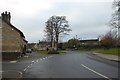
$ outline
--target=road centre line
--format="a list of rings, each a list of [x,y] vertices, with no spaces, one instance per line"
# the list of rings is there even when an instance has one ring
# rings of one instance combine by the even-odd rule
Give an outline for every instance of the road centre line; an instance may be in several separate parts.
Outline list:
[[[24,71],[25,71],[33,64],[31,64],[25,68]]]
[[[44,57],[36,60],[35,62],[34,59],[30,65],[34,65],[32,63],[38,62],[40,60],[44,60],[48,58],[52,57],[54,56],[47,56],[49,57]]]
[[[42,60],[41,58],[40,60]]]
[[[83,67],[99,75],[100,76],[101,76],[109,80],[113,80],[109,78],[110,77],[105,76],[100,73],[96,72],[95,70],[91,69],[83,64],[81,64]]]
[[[26,71],[28,69],[26,68],[23,70]]]
[[[38,62],[40,60],[38,59],[35,61]]]
[[[32,64],[32,63],[23,70],[26,71]]]
[[[27,66],[28,69],[30,66]]]
[[[44,57],[43,59],[45,59]]]
[[[33,60],[32,62],[34,62]]]
[[[34,65],[32,63],[40,61],[38,60],[43,60],[54,56],[49,56],[47,57],[41,58],[36,60],[36,61],[33,60],[31,64],[24,69],[25,72],[31,65]]]

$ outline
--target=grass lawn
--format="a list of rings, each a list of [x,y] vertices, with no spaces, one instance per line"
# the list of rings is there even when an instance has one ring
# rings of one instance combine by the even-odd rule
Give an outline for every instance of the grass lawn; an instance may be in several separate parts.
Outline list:
[[[106,49],[103,51],[99,53],[105,54],[118,55],[120,56],[120,48],[112,48],[110,49]]]

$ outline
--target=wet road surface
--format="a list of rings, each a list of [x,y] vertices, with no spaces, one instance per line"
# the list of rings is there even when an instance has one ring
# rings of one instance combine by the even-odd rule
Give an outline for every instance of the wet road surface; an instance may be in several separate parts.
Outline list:
[[[118,62],[112,61],[107,60],[94,55],[89,52],[81,52],[71,51],[67,51],[67,52],[63,54],[45,55],[34,53],[30,54],[28,58],[27,56],[21,59],[16,62],[10,63],[3,63],[3,69],[4,71],[13,70],[17,71],[22,72],[22,77],[25,78],[104,78],[110,80],[112,79],[110,78],[118,78]]]

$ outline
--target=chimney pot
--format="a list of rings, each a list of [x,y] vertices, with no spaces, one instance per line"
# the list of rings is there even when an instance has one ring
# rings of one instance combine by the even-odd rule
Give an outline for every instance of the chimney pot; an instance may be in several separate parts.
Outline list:
[[[5,14],[4,12],[0,15],[2,16],[2,20],[3,20],[8,23],[10,23],[10,17],[11,19],[10,12],[5,11]]]

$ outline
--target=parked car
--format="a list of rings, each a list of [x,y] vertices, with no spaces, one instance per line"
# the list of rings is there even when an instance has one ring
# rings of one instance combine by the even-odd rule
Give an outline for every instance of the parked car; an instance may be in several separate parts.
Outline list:
[[[32,53],[32,49],[27,49],[26,53],[27,52],[28,53]]]

